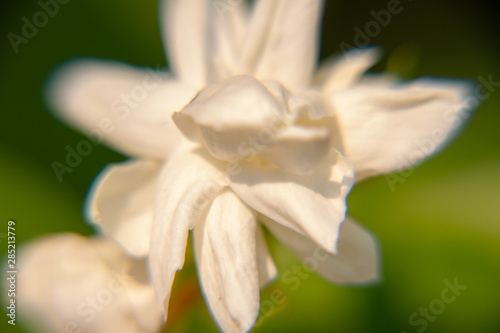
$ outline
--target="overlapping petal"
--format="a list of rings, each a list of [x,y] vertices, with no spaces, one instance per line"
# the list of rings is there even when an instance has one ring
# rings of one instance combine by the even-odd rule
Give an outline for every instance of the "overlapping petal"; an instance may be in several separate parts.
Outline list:
[[[183,137],[171,121],[171,113],[182,109],[194,96],[196,91],[177,81],[166,74],[150,69],[139,69],[122,63],[98,60],[80,60],[66,65],[59,69],[52,78],[48,88],[48,101],[51,108],[63,119],[94,140],[96,144],[104,142],[116,150],[132,156],[163,158],[172,152]]]
[[[466,111],[462,101],[470,91],[471,86],[461,81],[421,79],[405,84],[391,83],[383,79],[367,79],[347,90],[330,95],[332,104],[334,105],[342,137],[346,157],[354,165],[357,181],[370,176],[407,168],[420,162],[426,157],[436,152],[450,137],[457,128],[457,119],[463,118]]]
[[[336,283],[371,283],[376,281],[381,277],[379,276],[380,262],[377,243],[373,236],[350,218],[348,216],[340,227],[340,231],[337,246],[337,254],[332,254],[326,252],[316,244],[306,237],[292,230],[270,220],[266,218],[261,219],[264,224],[277,239],[285,245],[292,249],[304,263],[330,281]]]
[[[99,225],[105,234],[113,238],[119,243],[131,254],[137,256],[146,256],[149,252],[152,228],[154,208],[153,204],[158,171],[160,170],[160,163],[155,160],[142,159],[128,161],[121,163],[108,165],[97,178],[87,199],[87,214],[90,221]]]
[[[237,76],[218,84],[212,85],[201,91],[193,101],[180,112],[174,114],[173,118],[176,124],[186,137],[201,144],[216,158],[227,161],[240,161],[252,155],[262,155],[283,169],[300,174],[310,174],[318,167],[327,155],[330,144],[330,130],[325,127],[311,126],[312,122],[325,115],[324,107],[317,97],[291,95],[279,84],[273,81],[261,82],[250,76]],[[293,122],[305,117],[310,119],[308,126],[294,126]]]
[[[251,209],[247,206],[230,190],[224,190],[212,203],[203,221],[198,224],[194,230],[195,251],[199,276],[205,298],[210,306],[212,314],[224,332],[247,332],[253,325],[257,317],[259,306],[259,274],[257,268],[257,255],[256,240],[257,224],[255,216]]]
[[[242,162],[237,170],[230,175],[230,186],[243,201],[258,212],[283,225],[301,234],[306,235],[329,252],[335,253],[339,225],[344,220],[346,210],[345,199],[353,184],[354,178],[352,168],[346,160],[336,150],[331,150],[328,157],[320,168],[313,175],[299,175],[287,172],[275,167],[260,168],[252,164]]]
[[[249,150],[245,147],[259,140],[259,133],[265,130],[273,131],[274,128],[281,129],[281,125],[284,121],[286,110],[286,105],[280,104],[261,82],[250,76],[238,76],[207,88],[200,92],[194,100],[180,112],[174,114],[173,119],[181,131],[189,138],[195,141],[200,141],[213,156],[219,159],[227,161],[238,161],[248,156],[259,152],[254,150],[266,147],[258,143],[253,144],[253,150]]]
[[[222,167],[217,160],[212,157],[205,151],[194,146],[184,145],[178,149],[161,171],[155,196],[155,213],[152,231],[152,236],[150,254],[150,263],[153,281],[160,301],[163,305],[166,315],[168,311],[168,303],[172,284],[177,270],[183,268],[188,232],[198,221],[204,210],[227,184],[227,179],[221,171]]]

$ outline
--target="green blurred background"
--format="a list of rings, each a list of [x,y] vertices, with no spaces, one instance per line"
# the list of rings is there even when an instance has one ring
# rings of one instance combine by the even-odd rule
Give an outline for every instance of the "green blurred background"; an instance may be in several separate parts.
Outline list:
[[[409,317],[441,296],[445,279],[469,286],[426,326],[425,332],[500,332],[500,86],[481,105],[459,137],[445,151],[425,162],[391,189],[384,175],[355,185],[348,201],[349,213],[378,236],[383,253],[383,281],[375,286],[359,288],[334,286],[312,273],[301,276],[297,290],[280,278],[299,261],[284,247],[270,239],[272,251],[282,275],[261,293],[263,318],[254,332],[417,332],[423,325],[411,326]],[[92,153],[60,183],[51,167],[53,161],[65,161],[67,145],[74,147],[84,136],[61,123],[49,113],[42,100],[42,88],[49,72],[63,61],[77,57],[92,57],[116,59],[138,65],[154,67],[165,62],[158,29],[156,1],[73,0],[61,6],[59,12],[26,44],[20,44],[16,55],[7,37],[8,32],[20,34],[23,16],[31,18],[40,8],[36,1],[1,2],[0,19],[2,40],[1,47],[0,200],[0,245],[4,254],[6,247],[5,236],[8,219],[16,220],[18,245],[46,233],[72,231],[87,234],[93,232],[82,220],[82,203],[92,178],[109,162],[124,161],[125,157],[102,146],[95,147]],[[460,1],[404,0],[401,14],[393,15],[391,23],[370,40],[370,44],[383,45],[385,58],[373,70],[391,70],[409,78],[427,75],[476,79],[481,76],[500,82],[500,53],[498,12],[489,1]],[[388,1],[367,1],[327,0],[322,37],[321,58],[341,52],[340,43],[354,44],[356,26],[364,31],[365,24],[373,20],[370,11],[386,9]],[[199,292],[192,260],[188,259],[175,284],[172,305],[176,310],[169,323],[169,332],[216,332]],[[12,327],[5,316],[0,322],[1,332],[22,332],[18,326]],[[285,295],[283,304],[269,306],[271,294],[276,291]]]

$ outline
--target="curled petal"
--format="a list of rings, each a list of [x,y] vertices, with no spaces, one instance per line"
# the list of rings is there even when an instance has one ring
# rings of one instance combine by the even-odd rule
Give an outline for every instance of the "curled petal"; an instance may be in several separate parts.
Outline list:
[[[331,140],[329,129],[312,126],[313,122],[320,123],[319,119],[324,118],[325,114],[323,103],[320,103],[321,98],[308,96],[292,96],[279,84],[273,81],[261,82],[250,76],[239,76],[208,87],[200,92],[194,100],[180,112],[174,114],[174,121],[182,132],[193,141],[202,143],[214,157],[227,161],[239,161],[251,155],[262,155],[280,167],[295,173],[308,174],[312,173],[326,157]],[[303,118],[309,119],[309,126],[295,126],[291,123]],[[292,108],[289,108],[288,97]]]
[[[161,165],[155,160],[140,159],[109,165],[101,172],[93,185],[87,201],[88,208],[87,213],[90,221],[99,225],[105,234],[113,238],[119,243],[131,254],[137,256],[145,256],[149,252],[154,209],[153,204],[157,174]]]
[[[212,155],[219,159],[227,161],[238,161],[251,154],[255,154],[254,149],[259,149],[259,144],[253,144],[255,148],[248,150],[246,145],[258,140],[259,133],[265,129],[274,130],[281,130],[286,106],[279,102],[262,83],[250,76],[237,76],[221,83],[210,86],[200,92],[194,100],[179,113],[175,113],[173,119],[181,131],[190,139],[196,141],[201,141]]]
[[[204,221],[199,223],[194,229],[195,249],[198,270],[204,295],[214,317],[224,332],[247,332],[253,325],[257,317],[259,306],[259,275],[257,269],[257,256],[256,239],[257,223],[253,213],[231,190],[226,190],[214,200],[205,217]]]
[[[460,81],[420,79],[405,85],[388,84],[387,80],[372,79],[361,83],[349,89],[330,96],[336,111],[346,156],[355,168],[357,180],[378,174],[387,173],[406,168],[416,164],[435,152],[445,143],[467,115],[463,101],[471,89],[470,85]]]
[[[96,145],[103,142],[125,154],[133,156],[163,158],[172,152],[183,138],[171,120],[172,112],[180,110],[193,98],[195,91],[171,78],[167,74],[148,69],[144,70],[116,62],[91,60],[82,60],[67,64],[57,71],[52,78],[48,87],[48,102],[57,115],[91,138]]]

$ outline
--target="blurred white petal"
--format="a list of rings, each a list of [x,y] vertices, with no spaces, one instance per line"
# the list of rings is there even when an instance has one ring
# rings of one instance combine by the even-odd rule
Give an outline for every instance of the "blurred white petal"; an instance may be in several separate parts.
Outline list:
[[[48,98],[51,109],[60,117],[91,138],[96,146],[102,142],[123,153],[133,156],[163,158],[172,152],[183,138],[171,120],[172,112],[180,110],[194,97],[195,91],[178,82],[166,74],[149,69],[144,70],[117,62],[98,60],[80,60],[66,65],[59,69],[51,79],[48,89]]]
[[[163,316],[152,286],[147,281],[147,273],[143,262],[127,258],[115,242],[102,238],[87,238],[73,234],[60,234],[53,236],[48,236],[28,244],[19,252],[19,261],[22,265],[17,280],[18,285],[16,298],[21,318],[26,318],[33,328],[49,331],[65,332],[70,329],[84,333],[102,333],[117,332],[142,333],[157,332],[163,323]],[[148,309],[146,317],[144,308]]]
[[[179,80],[197,90],[203,87],[207,82],[208,67],[207,44],[207,34],[210,19],[209,15],[212,2],[208,0],[164,0],[161,4],[161,16],[163,43],[172,72]]]
[[[206,41],[208,44],[208,59],[209,63],[208,70],[208,82],[217,82],[235,75],[245,73],[239,72],[238,63],[239,56],[248,28],[249,12],[245,1],[238,0],[222,1],[211,1],[211,15],[210,34]]]
[[[95,182],[87,199],[87,214],[90,221],[99,225],[105,234],[113,238],[119,243],[131,254],[137,256],[146,256],[149,252],[152,228],[154,208],[154,195],[158,172],[160,168],[160,163],[154,160],[141,159],[108,165],[99,175]]]
[[[242,52],[241,59],[242,66],[246,66],[249,73],[253,73],[258,79],[270,79],[278,81],[290,89],[298,89],[307,87],[309,83],[316,65],[318,48],[318,34],[320,19],[323,3],[319,0],[279,0],[273,1],[261,0],[256,2],[249,28],[249,33]]]
[[[329,96],[335,108],[346,156],[354,166],[357,180],[371,176],[403,169],[413,166],[435,152],[450,136],[457,127],[456,116],[465,110],[462,103],[472,87],[462,81],[421,79],[405,84],[392,83],[390,86],[386,80],[368,79],[347,90]]]

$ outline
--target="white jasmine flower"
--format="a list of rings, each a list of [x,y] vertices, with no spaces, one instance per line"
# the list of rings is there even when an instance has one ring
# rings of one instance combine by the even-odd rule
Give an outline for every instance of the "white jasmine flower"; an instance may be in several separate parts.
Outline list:
[[[157,304],[154,288],[148,281],[145,260],[132,259],[124,255],[121,248],[113,241],[107,238],[88,238],[74,234],[59,234],[38,239],[21,248],[18,262],[23,263],[17,278],[17,289],[16,300],[21,317],[27,320],[33,330],[41,332],[81,332],[94,333],[123,332],[138,333],[157,332],[163,323],[161,308]]]
[[[362,78],[363,73],[377,60],[376,49],[370,49],[353,53],[321,69],[313,80],[318,48],[318,29],[322,4],[320,0],[257,0],[252,11],[241,4],[223,13],[209,0],[170,0],[163,3],[163,33],[173,76],[167,77],[121,64],[102,61],[88,61],[70,65],[57,76],[51,90],[53,108],[66,120],[133,158],[128,161],[108,166],[98,177],[89,197],[89,219],[133,255],[150,257],[153,282],[166,313],[175,271],[182,269],[189,230],[193,230],[197,267],[205,298],[216,321],[224,332],[245,332],[251,328],[257,317],[259,304],[259,287],[272,279],[277,273],[263,237],[260,221],[281,241],[303,258],[319,256],[317,271],[328,280],[339,283],[366,283],[378,278],[377,246],[371,235],[345,215],[345,199],[354,181],[354,173],[358,179],[407,167],[400,160],[415,149],[415,140],[425,140],[438,128],[443,134],[430,144],[426,157],[445,141],[465,89],[455,83],[420,81],[401,84],[386,76]]]

